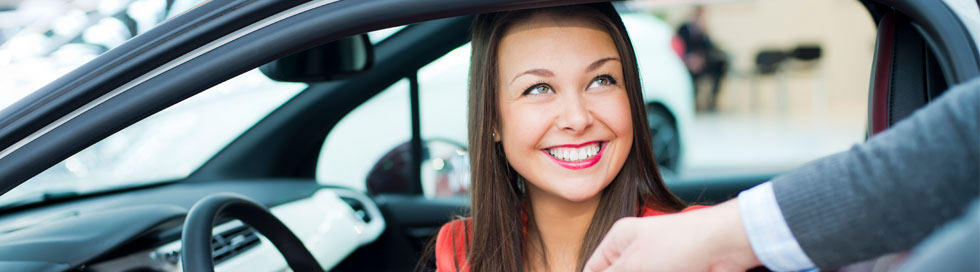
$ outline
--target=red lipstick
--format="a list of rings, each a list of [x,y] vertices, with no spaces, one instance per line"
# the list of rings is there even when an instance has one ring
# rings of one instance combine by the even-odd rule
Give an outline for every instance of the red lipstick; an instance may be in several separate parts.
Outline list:
[[[600,161],[602,155],[607,145],[599,141],[593,141],[589,142],[580,144],[574,144],[555,146],[550,147],[546,149],[541,150],[547,157],[551,159],[559,165],[568,169],[577,170],[587,168],[592,166],[596,164]],[[547,150],[551,148],[564,147],[572,148],[576,148],[596,143],[599,142],[600,148],[599,152],[594,156],[588,159],[577,161],[567,161],[559,159],[551,155]]]

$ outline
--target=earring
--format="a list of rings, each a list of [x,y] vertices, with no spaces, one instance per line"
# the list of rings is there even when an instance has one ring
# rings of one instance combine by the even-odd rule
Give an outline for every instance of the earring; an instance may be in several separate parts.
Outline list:
[[[492,137],[495,138],[497,137],[495,132],[492,132]]]

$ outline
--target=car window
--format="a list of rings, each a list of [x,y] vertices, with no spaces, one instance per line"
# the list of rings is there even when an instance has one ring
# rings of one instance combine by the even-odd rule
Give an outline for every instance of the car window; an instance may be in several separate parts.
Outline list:
[[[396,33],[406,26],[396,26],[398,27],[393,27],[374,31],[367,33],[370,41],[373,44],[377,44],[386,39],[395,33]]]
[[[874,43],[874,27],[859,3],[815,0],[798,3],[732,1],[698,7],[672,5],[634,6],[621,13],[637,55],[654,152],[666,181],[674,182],[706,178],[719,181],[746,176],[772,176],[802,165],[817,158],[841,151],[864,140],[867,105],[867,89]],[[411,139],[408,84],[402,80],[359,107],[342,121],[328,136],[322,151],[316,177],[322,182],[342,185],[363,190],[375,182],[403,183],[408,181],[410,158],[406,144]],[[468,43],[425,66],[419,71],[420,119],[425,150],[421,174],[423,194],[430,197],[464,195],[468,192],[469,167],[466,152],[466,125],[467,77],[470,49]]]
[[[325,184],[339,185],[362,191],[366,190],[365,184],[368,173],[381,157],[396,147],[405,143],[411,138],[411,125],[408,80],[403,79],[361,104],[338,122],[328,135],[318,158],[316,176],[319,182]],[[395,165],[389,165],[387,169],[393,169]],[[407,159],[402,161],[407,164]]]
[[[379,183],[399,184],[393,187],[402,188],[403,183],[412,181],[406,168],[410,163],[408,142],[411,138],[411,124],[409,86],[408,80],[402,79],[356,108],[339,122],[327,136],[317,164],[317,179],[322,183],[339,185],[360,190],[367,190],[367,184],[376,177],[384,179]],[[456,49],[419,70],[418,74],[420,99],[421,131],[425,149],[422,176],[424,193],[428,195],[434,194],[437,179],[446,180],[451,177],[456,180],[455,187],[465,192],[460,182],[468,182],[468,166],[454,166],[465,160],[466,127],[466,77],[470,51],[468,44]],[[450,186],[444,182],[439,185]]]
[[[0,82],[4,82],[4,89],[0,94],[0,110],[101,54],[146,31],[169,18],[180,14],[200,4],[204,0],[136,0],[132,1],[15,1],[11,10],[3,11],[0,22]]]
[[[126,128],[73,155],[32,178],[0,197],[0,205],[41,201],[53,195],[79,194],[174,180],[186,177],[229,143],[273,110],[306,88],[307,84],[277,82],[270,79],[256,69],[228,80],[157,113]]]

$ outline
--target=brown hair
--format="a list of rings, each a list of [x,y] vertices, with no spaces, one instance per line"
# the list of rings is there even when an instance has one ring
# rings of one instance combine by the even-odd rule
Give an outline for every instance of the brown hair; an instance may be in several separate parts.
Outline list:
[[[534,229],[534,221],[529,208],[530,203],[523,191],[519,175],[507,162],[501,144],[494,141],[491,132],[500,122],[497,97],[497,46],[508,27],[542,13],[552,14],[559,18],[574,16],[594,21],[608,32],[616,46],[622,61],[625,88],[628,96],[634,134],[632,147],[619,174],[601,193],[600,203],[587,231],[578,258],[577,270],[582,270],[585,263],[614,222],[623,217],[638,216],[640,206],[673,213],[686,207],[685,203],[668,191],[660,175],[652,149],[635,54],[621,19],[610,3],[581,5],[513,11],[477,15],[473,23],[472,53],[469,80],[469,120],[468,124],[471,172],[471,203],[472,229],[465,244],[467,261],[473,271],[523,271],[526,247],[524,216],[526,216],[528,229]]]

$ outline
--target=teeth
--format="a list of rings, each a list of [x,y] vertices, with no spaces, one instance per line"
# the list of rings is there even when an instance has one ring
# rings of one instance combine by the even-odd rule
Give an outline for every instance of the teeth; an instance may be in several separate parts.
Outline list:
[[[597,155],[600,150],[600,145],[597,141],[597,143],[577,148],[560,147],[548,149],[549,154],[556,158],[566,161],[578,161],[582,160],[589,159]]]

